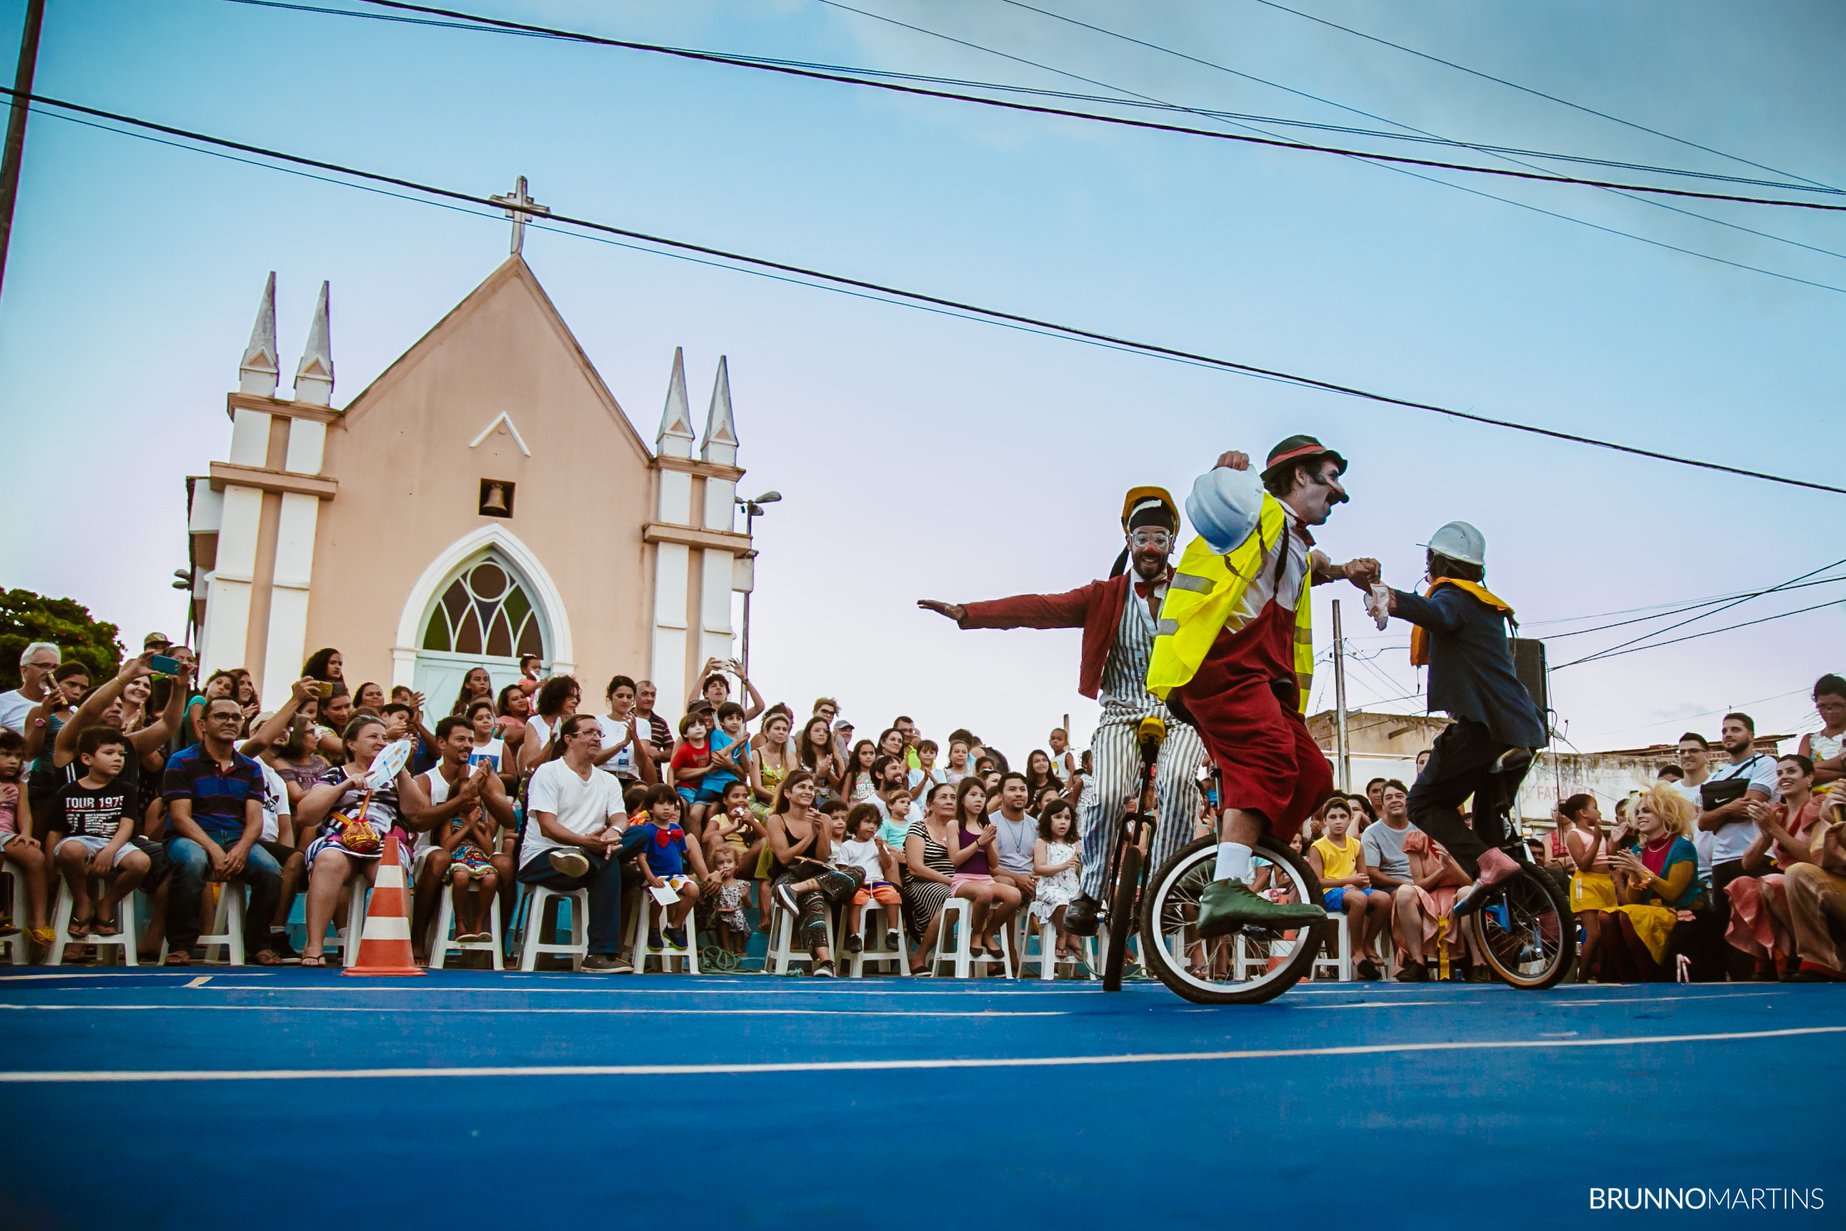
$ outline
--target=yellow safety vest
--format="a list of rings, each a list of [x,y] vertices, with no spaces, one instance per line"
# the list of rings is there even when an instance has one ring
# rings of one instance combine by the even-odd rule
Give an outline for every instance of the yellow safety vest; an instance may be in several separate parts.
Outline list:
[[[1289,531],[1283,505],[1272,495],[1264,494],[1256,529],[1231,551],[1220,555],[1201,538],[1191,540],[1170,582],[1156,629],[1147,682],[1148,690],[1164,701],[1171,690],[1190,681],[1235,611],[1240,598],[1264,565],[1268,548]],[[1295,604],[1296,616],[1293,657],[1301,713],[1308,711],[1314,662],[1309,589],[1312,583],[1311,561]]]

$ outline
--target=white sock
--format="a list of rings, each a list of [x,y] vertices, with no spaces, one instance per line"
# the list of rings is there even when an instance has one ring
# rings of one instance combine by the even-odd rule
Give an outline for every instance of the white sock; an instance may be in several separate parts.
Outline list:
[[[1233,842],[1222,842],[1218,845],[1214,873],[1214,880],[1236,879],[1248,883],[1254,849],[1247,845]]]

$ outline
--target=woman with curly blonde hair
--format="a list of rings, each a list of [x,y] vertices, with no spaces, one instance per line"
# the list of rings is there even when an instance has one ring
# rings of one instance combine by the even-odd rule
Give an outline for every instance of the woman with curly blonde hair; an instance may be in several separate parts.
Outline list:
[[[1628,812],[1637,839],[1609,855],[1618,904],[1602,913],[1600,970],[1591,974],[1605,981],[1653,981],[1666,977],[1667,945],[1681,911],[1698,897],[1696,852],[1689,836],[1695,815],[1691,802],[1663,782],[1638,797]]]

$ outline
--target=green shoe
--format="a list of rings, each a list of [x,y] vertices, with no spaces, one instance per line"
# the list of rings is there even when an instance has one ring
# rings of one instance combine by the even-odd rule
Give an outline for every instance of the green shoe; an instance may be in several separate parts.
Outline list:
[[[1272,902],[1256,893],[1240,880],[1226,879],[1211,882],[1201,894],[1197,931],[1201,938],[1209,939],[1230,933],[1250,924],[1274,927],[1297,927],[1325,921],[1325,910],[1310,904]]]

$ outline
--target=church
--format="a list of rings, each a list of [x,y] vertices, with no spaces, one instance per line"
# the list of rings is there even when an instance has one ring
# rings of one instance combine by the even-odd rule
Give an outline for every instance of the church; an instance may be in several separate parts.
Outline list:
[[[597,708],[609,674],[653,679],[669,712],[688,694],[706,657],[733,657],[733,596],[753,586],[751,537],[735,529],[740,468],[727,365],[721,357],[696,458],[682,353],[674,355],[661,420],[650,451],[522,257],[525,215],[545,212],[526,200],[521,179],[509,258],[352,400],[336,408],[329,287],[323,283],[290,397],[280,396],[274,273],[270,273],[227,407],[231,428],[227,456],[187,482],[193,611],[201,670],[244,667],[253,673],[266,709],[282,703],[308,655],[322,646],[340,649],[349,686],[371,679],[424,692],[432,715],[446,713],[468,668],[485,665],[497,690],[515,679],[520,655],[538,654],[548,675],[584,672],[585,709]]]

